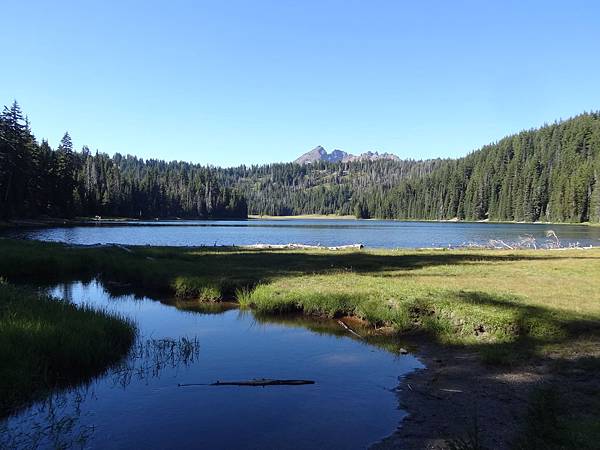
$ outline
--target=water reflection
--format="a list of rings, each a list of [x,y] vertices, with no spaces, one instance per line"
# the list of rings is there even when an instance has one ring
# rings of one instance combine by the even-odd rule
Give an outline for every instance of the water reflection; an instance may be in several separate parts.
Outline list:
[[[151,378],[158,378],[165,369],[177,369],[195,363],[199,356],[200,350],[200,345],[197,338],[188,339],[184,336],[177,339],[164,338],[160,339],[150,339],[136,343],[125,362],[109,372],[115,383],[125,388],[134,380],[147,382]]]
[[[13,449],[46,448],[60,449],[65,448],[85,448],[92,439],[96,426],[87,422],[93,421],[93,413],[81,407],[87,401],[97,399],[93,382],[52,393],[44,400],[31,407],[14,419],[0,423],[0,448]],[[194,363],[198,360],[200,353],[200,344],[197,338],[181,337],[177,339],[138,339],[127,356],[122,362],[108,370],[103,376],[106,382],[124,389],[134,382],[147,384],[150,379],[160,377],[165,369],[176,370]]]
[[[181,309],[143,297],[131,295],[112,296],[96,281],[86,284],[76,283],[55,287],[52,294],[128,316],[138,324],[141,336],[125,360],[85,386],[61,392],[24,410],[4,423],[0,432],[2,447],[11,448],[199,448],[230,448],[242,445],[247,448],[361,448],[393,432],[405,413],[398,409],[396,396],[389,391],[397,387],[398,377],[422,366],[414,357],[386,351],[386,345],[373,341],[364,329],[364,339],[354,339],[334,321],[311,321],[301,317],[257,317],[252,312],[229,309],[219,313],[212,306],[207,310],[180,304]],[[245,380],[258,378],[315,380],[315,385],[298,386],[274,386],[266,388],[197,386],[183,389],[178,384],[207,384],[220,380]]]
[[[47,398],[17,418],[0,423],[0,447],[8,449],[63,448],[83,448],[93,435],[95,429],[94,425],[82,423],[81,418],[82,412],[81,405],[86,398],[95,396],[92,389],[87,385],[70,390],[68,393],[62,392],[52,394]]]

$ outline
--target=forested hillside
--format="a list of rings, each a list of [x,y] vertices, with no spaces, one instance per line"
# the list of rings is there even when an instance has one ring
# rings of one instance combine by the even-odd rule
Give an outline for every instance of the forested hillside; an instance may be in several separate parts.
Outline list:
[[[225,186],[238,187],[248,199],[249,213],[265,215],[336,214],[344,215],[356,213],[357,199],[362,193],[371,192],[374,186],[387,192],[402,180],[411,177],[418,178],[433,172],[443,164],[443,160],[414,161],[410,160],[401,161],[383,160],[369,161],[358,161],[333,163],[329,162],[316,162],[311,164],[301,165],[294,163],[285,163],[217,170],[219,179]]]
[[[245,198],[236,190],[219,184],[210,168],[177,162],[145,161],[131,156],[123,157],[118,154],[111,158],[105,154],[92,154],[86,146],[80,152],[75,152],[69,135],[65,134],[58,148],[53,150],[45,140],[38,144],[16,101],[10,108],[6,107],[0,117],[0,217],[4,218],[49,216],[64,217],[101,215],[135,217],[170,217],[203,218],[220,217],[247,218],[247,204]]]
[[[353,214],[360,218],[439,219],[593,222],[600,222],[600,113],[587,113],[568,120],[510,136],[457,160],[398,161],[386,159],[333,162],[319,161],[309,164],[284,163],[220,168],[182,162],[169,162],[93,152],[86,147],[76,153],[67,133],[56,150],[45,141],[37,142],[15,102],[0,115],[0,217],[71,216],[94,216],[213,218],[220,217],[243,218],[248,215]]]
[[[70,138],[67,133],[56,150],[52,149],[45,140],[38,144],[20,110],[15,102],[11,107],[5,107],[0,119],[0,217],[33,217],[43,215],[63,217],[82,216],[94,216],[212,218],[218,217],[244,218],[248,213],[272,215],[319,214],[354,214],[356,194],[367,192],[375,185],[388,190],[407,177],[420,177],[432,172],[442,164],[443,160],[421,161],[364,160],[340,163],[317,162],[309,165],[287,163],[219,168],[174,161],[145,160],[129,155],[93,153],[85,145],[80,152],[75,152]]]
[[[308,165],[280,164],[220,171],[225,185],[240,187],[247,196],[251,213],[272,215],[317,214],[354,214],[361,218],[420,219],[446,219],[518,221],[600,222],[600,113],[587,113],[568,120],[513,135],[456,160],[400,161],[385,160],[339,163],[317,162]]]
[[[573,222],[600,221],[600,113],[586,113],[566,121],[523,132],[503,139],[459,159],[446,161],[433,172],[423,177],[413,177],[403,180],[390,190],[375,187],[357,200],[363,207],[366,215],[385,218],[412,219],[446,219],[455,218],[471,220],[546,221]]]

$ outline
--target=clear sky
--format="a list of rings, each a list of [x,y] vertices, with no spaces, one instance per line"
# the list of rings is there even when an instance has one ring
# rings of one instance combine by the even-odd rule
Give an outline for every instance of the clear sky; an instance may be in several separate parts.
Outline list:
[[[222,165],[288,161],[318,145],[358,153],[369,150],[393,152],[404,158],[457,157],[506,135],[600,107],[600,1],[436,1],[366,0],[312,1],[262,0],[166,1],[3,1],[0,12],[1,61],[0,70],[0,103],[9,104],[16,98],[32,122],[35,135],[55,146],[66,129],[79,149],[85,143],[93,150]]]

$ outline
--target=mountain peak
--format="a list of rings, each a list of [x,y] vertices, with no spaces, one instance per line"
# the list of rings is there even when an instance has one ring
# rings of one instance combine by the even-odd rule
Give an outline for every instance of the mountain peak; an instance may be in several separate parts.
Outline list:
[[[294,162],[301,164],[312,163],[318,161],[322,161],[333,162],[342,161],[344,157],[348,156],[347,153],[340,150],[334,150],[329,154],[323,147],[319,145],[313,149],[297,158]]]
[[[389,153],[384,153],[380,154],[376,151],[369,151],[356,156],[348,153],[339,149],[334,149],[330,154],[320,145],[297,158],[294,162],[300,164],[314,163],[318,161],[335,162],[347,162],[365,160],[374,160],[383,159],[400,160],[399,156]]]

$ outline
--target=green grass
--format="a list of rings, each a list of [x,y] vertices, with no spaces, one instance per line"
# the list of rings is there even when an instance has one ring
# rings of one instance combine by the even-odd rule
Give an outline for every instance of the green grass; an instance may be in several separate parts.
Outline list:
[[[283,313],[293,311],[332,317],[353,315],[375,326],[398,332],[421,332],[446,345],[468,345],[478,350],[486,361],[505,364],[536,355],[571,351],[578,339],[597,338],[600,331],[600,250],[540,251],[412,250],[340,251],[251,250],[236,248],[129,247],[130,252],[117,247],[85,248],[46,243],[0,239],[0,274],[12,280],[59,281],[98,278],[119,283],[108,288],[150,294],[176,297],[190,307],[197,303],[236,300],[263,313]]]
[[[65,301],[53,299],[29,289],[16,287],[0,281],[0,381],[0,419],[32,401],[43,397],[54,389],[65,387],[87,380],[120,359],[129,350],[136,333],[134,325],[128,321],[85,307],[79,307]]]
[[[331,275],[316,275],[292,277],[266,284],[261,284],[240,299],[241,305],[250,306],[261,312],[283,313],[293,311],[302,311],[308,314],[336,317],[350,315],[361,318],[375,326],[388,326],[398,332],[423,331],[446,344],[465,344],[481,346],[483,351],[502,344],[513,344],[527,338],[547,342],[562,339],[568,334],[573,323],[581,326],[589,321],[586,317],[575,314],[554,313],[546,309],[528,305],[525,298],[508,292],[493,293],[475,290],[451,289],[426,285],[410,279],[390,279],[383,277],[361,276],[345,273]]]
[[[363,319],[375,327],[386,327],[399,332],[423,332],[444,344],[474,346],[487,361],[503,363],[515,358],[540,354],[588,336],[597,337],[600,330],[600,250],[539,251],[411,250],[343,251],[253,250],[234,248],[129,247],[130,252],[117,247],[87,248],[37,242],[0,239],[0,275],[12,280],[52,281],[85,280],[94,277],[119,283],[123,290],[176,297],[188,303],[236,300],[263,313],[282,313],[295,311],[331,317],[350,315]]]
[[[242,306],[254,308],[259,314],[281,314],[293,312],[326,317],[353,316],[362,320],[371,330],[384,328],[388,333],[423,334],[443,345],[458,346],[477,351],[486,362],[495,364],[548,363],[553,367],[577,365],[587,378],[597,375],[600,343],[600,249],[584,250],[495,251],[487,250],[352,250],[345,251],[255,250],[236,248],[129,247],[131,253],[118,247],[86,248],[46,243],[0,239],[0,275],[16,281],[69,281],[97,277],[104,281],[117,281],[119,287],[107,283],[107,288],[177,297],[177,303],[189,310],[210,301],[237,300]],[[561,436],[580,436],[595,436],[600,407],[598,402],[589,404],[585,416],[577,405],[563,406],[561,418]],[[573,382],[574,390],[584,385]]]

